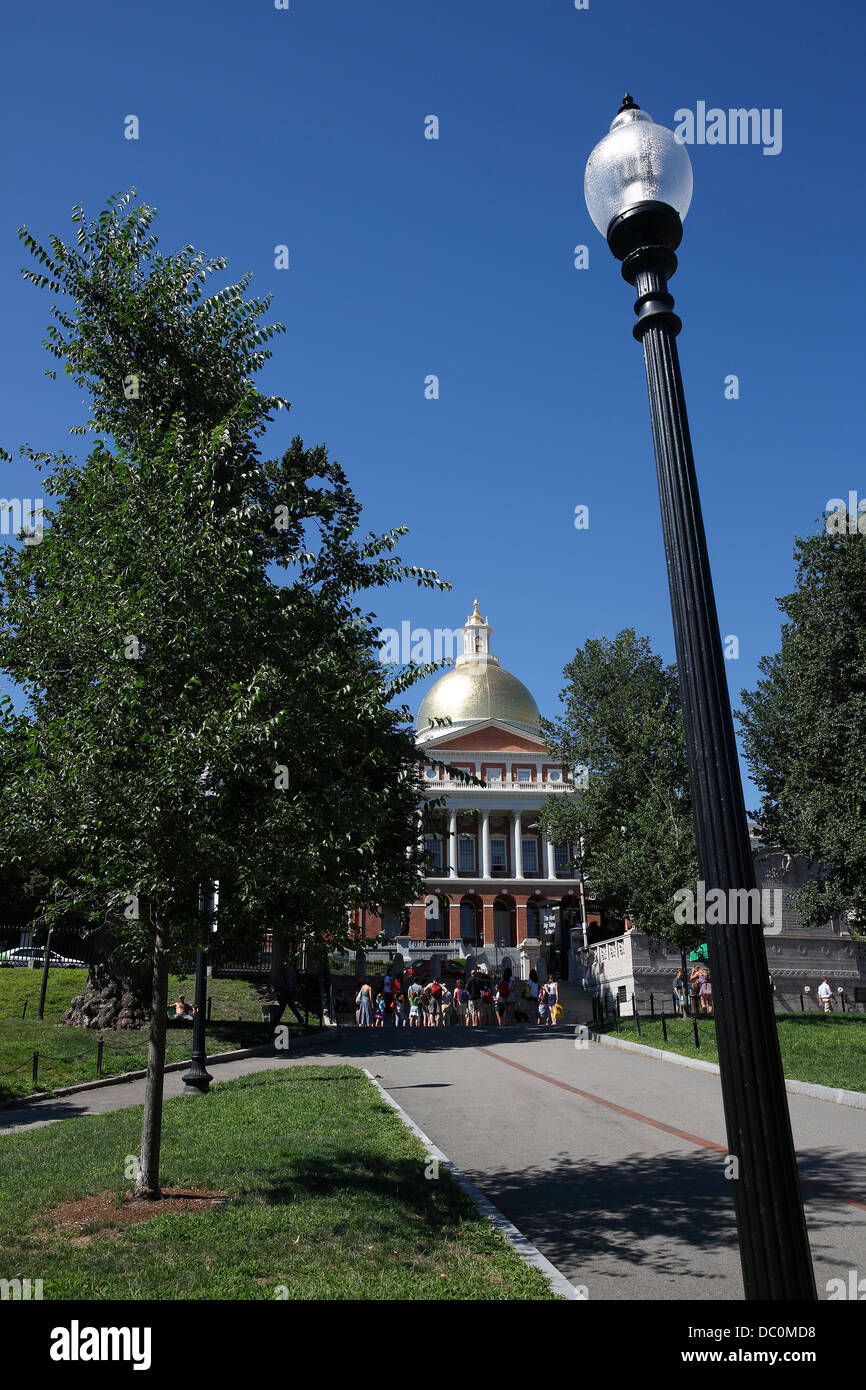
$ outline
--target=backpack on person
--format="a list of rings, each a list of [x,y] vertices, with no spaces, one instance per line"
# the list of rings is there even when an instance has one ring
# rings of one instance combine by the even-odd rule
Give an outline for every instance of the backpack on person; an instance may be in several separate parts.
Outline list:
[[[491,1002],[492,996],[491,992],[489,987],[485,986],[482,991],[482,1002],[487,1003]]]
[[[499,992],[500,998],[505,999],[509,998],[511,991],[511,984],[510,979],[506,977],[501,980],[499,986]]]

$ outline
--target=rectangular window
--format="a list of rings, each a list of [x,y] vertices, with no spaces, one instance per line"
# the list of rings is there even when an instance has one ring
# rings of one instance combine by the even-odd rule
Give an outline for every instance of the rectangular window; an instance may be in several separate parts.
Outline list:
[[[487,768],[484,773],[485,780],[489,782],[501,782],[503,774],[501,767],[495,767],[491,768]]]
[[[432,853],[434,869],[442,869],[443,865],[443,842],[441,837],[437,836],[426,836],[426,842],[428,851]]]
[[[461,836],[458,840],[458,868],[462,871],[474,872],[476,860],[475,851],[475,842],[474,838],[465,838]]]
[[[565,870],[566,866],[570,861],[571,857],[568,845],[554,845],[554,865],[557,872]]]
[[[524,873],[529,872],[537,872],[538,868],[538,841],[534,838],[526,838],[522,840],[522,851],[523,867]]]
[[[505,870],[507,866],[506,853],[506,841],[505,837],[491,836],[490,842],[491,858],[491,868],[494,870]]]
[[[516,768],[517,776],[517,780],[520,782],[530,782],[532,779],[532,773],[530,769],[526,768]]]

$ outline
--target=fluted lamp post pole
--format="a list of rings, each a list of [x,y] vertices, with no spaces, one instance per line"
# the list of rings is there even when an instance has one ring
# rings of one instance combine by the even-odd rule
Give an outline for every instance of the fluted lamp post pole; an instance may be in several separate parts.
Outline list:
[[[635,337],[643,344],[684,722],[699,867],[709,900],[711,889],[722,889],[725,903],[755,903],[754,895],[732,899],[730,890],[754,890],[756,885],[717,615],[688,425],[676,340],[681,327],[667,283],[677,268],[676,254],[692,192],[692,169],[686,148],[626,96],[607,136],[593,149],[586,167],[585,194],[591,218],[622,265],[622,276],[637,289]],[[729,1155],[737,1160],[732,1181],[746,1299],[754,1300],[814,1300],[816,1295],[760,920],[732,921],[725,911],[726,923],[706,925],[715,1000],[716,1029]]]

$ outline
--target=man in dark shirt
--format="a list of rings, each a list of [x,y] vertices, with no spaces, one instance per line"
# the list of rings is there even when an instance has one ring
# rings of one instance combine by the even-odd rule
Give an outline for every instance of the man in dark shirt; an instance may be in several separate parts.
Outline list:
[[[479,978],[477,971],[473,970],[467,983],[469,1023],[470,1026],[479,1026],[481,1022],[482,1006],[481,1002],[483,986],[482,982]]]

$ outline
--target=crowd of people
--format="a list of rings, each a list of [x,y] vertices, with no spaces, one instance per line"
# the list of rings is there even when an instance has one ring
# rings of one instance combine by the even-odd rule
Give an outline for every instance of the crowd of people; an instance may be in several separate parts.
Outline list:
[[[377,993],[367,980],[360,981],[354,1004],[355,1020],[358,1027],[384,1027],[388,1025],[411,1028],[460,1026],[473,1027],[534,1023],[543,1026],[553,1026],[563,1018],[556,976],[541,984],[535,970],[531,970],[527,981],[518,980],[507,967],[499,979],[478,967],[450,982],[436,977],[423,984],[414,977],[387,973]],[[348,1012],[352,1007],[342,989],[336,995],[337,1014]]]

